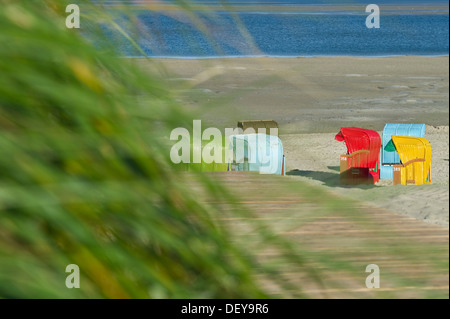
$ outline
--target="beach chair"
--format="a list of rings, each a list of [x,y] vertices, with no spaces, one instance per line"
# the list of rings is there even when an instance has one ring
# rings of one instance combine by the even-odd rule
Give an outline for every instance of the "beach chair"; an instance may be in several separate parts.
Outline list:
[[[341,184],[373,184],[379,181],[379,157],[381,142],[381,138],[376,131],[354,127],[342,127],[339,133],[335,135],[335,140],[344,142],[347,148],[347,154],[340,155],[340,180]]]
[[[230,136],[230,149],[233,157],[229,165],[229,171],[257,171],[263,174],[272,174],[285,175],[285,158],[283,154],[283,148],[281,140],[275,136],[264,134],[239,134]]]
[[[392,142],[400,157],[401,163],[393,165],[393,184],[395,185],[399,184],[404,185],[415,185],[430,184],[432,183],[431,172],[431,158],[432,150],[429,141],[424,138],[407,136],[394,136],[392,138]],[[391,149],[388,143],[387,150]]]
[[[382,134],[382,146],[380,154],[380,160],[381,164],[380,169],[380,179],[393,179],[393,169],[394,165],[402,163],[401,162],[398,152],[395,150],[395,146],[393,151],[385,149],[391,140],[393,135],[400,136],[404,136],[425,137],[425,124],[405,123],[387,123],[384,128]]]
[[[263,134],[278,136],[278,125],[276,121],[272,120],[246,120],[244,121],[238,121],[237,126],[239,128],[243,130],[244,131],[250,128],[254,129],[254,133],[265,133]],[[259,132],[258,129],[265,129],[265,131]]]

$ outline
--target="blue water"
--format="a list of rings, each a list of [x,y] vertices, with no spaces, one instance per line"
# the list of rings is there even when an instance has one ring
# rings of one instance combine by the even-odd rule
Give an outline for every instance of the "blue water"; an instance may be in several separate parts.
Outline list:
[[[185,13],[175,12],[160,12],[140,11],[132,28],[125,19],[117,21],[138,44],[144,54],[135,48],[120,33],[109,30],[108,39],[113,42],[123,56],[184,57],[182,58],[209,57],[265,56],[289,57],[294,56],[381,56],[404,55],[449,55],[449,17],[448,12],[437,14],[428,14],[401,12],[388,14],[381,12],[379,29],[368,29],[365,24],[367,13],[351,11],[325,11],[318,12],[298,12],[286,11],[282,12],[264,11],[238,12],[234,14],[227,12],[201,13],[194,19],[188,17]]]

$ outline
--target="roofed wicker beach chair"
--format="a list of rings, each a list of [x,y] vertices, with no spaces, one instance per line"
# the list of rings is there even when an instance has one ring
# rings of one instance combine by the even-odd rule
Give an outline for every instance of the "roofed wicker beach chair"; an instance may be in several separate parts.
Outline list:
[[[381,143],[381,138],[376,131],[354,127],[342,127],[339,133],[335,135],[335,140],[344,142],[347,148],[348,153],[340,156],[340,180],[341,184],[373,184],[379,181],[379,158]]]

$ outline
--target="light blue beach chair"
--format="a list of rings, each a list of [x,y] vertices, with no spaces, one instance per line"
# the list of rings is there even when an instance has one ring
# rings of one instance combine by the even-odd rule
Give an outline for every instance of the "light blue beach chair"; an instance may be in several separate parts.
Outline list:
[[[233,158],[230,164],[230,171],[258,171],[263,174],[272,174],[285,175],[285,165],[283,153],[283,148],[281,140],[276,136],[261,134],[241,134],[230,136],[230,151],[232,152]]]
[[[397,151],[391,151],[385,149],[388,144],[392,139],[392,135],[400,136],[404,136],[425,137],[425,124],[417,124],[389,123],[385,125],[382,135],[381,158],[380,175],[380,179],[393,179],[393,165],[401,163],[399,155]]]

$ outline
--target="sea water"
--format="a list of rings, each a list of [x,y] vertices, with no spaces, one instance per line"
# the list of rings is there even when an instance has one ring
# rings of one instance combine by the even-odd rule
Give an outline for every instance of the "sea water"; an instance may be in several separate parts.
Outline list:
[[[361,11],[353,10],[327,10],[327,6],[318,11],[299,11],[289,10],[289,5],[285,6],[286,10],[272,11],[260,11],[255,4],[255,10],[230,12],[226,11],[201,11],[190,14],[180,11],[136,11],[132,24],[127,16],[117,19],[118,24],[135,40],[139,49],[134,46],[120,33],[111,29],[107,29],[107,40],[113,42],[123,56],[130,57],[150,56],[154,57],[199,58],[258,56],[293,57],[300,56],[381,56],[414,55],[429,56],[449,55],[449,19],[448,10],[390,11],[380,11],[380,28],[367,28],[365,7],[361,5]]]

